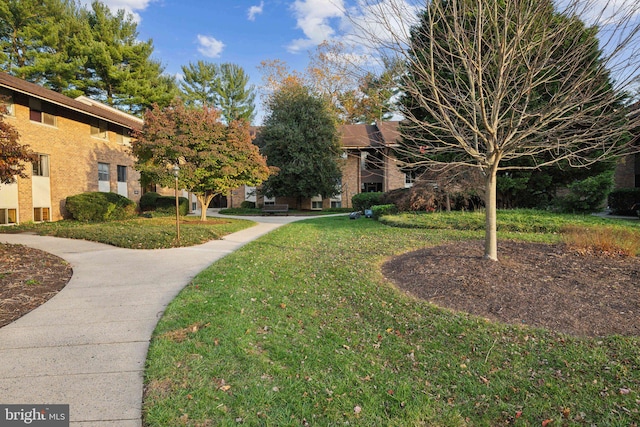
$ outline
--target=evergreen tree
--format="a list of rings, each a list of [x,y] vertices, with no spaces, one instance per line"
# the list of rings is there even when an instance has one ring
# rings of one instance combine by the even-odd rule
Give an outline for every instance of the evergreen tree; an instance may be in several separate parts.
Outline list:
[[[0,3],[0,69],[22,79],[43,85],[48,88],[72,96],[81,94],[74,89],[79,84],[80,72],[86,58],[78,55],[78,49],[88,43],[89,37],[88,28],[80,19],[78,6],[71,0],[7,0]]]
[[[250,122],[253,118],[255,107],[255,94],[254,87],[249,84],[249,77],[239,65],[229,63],[217,64],[201,61],[196,64],[191,64],[182,67],[184,78],[181,87],[185,101],[188,105],[197,106],[208,106],[218,108],[224,121],[229,124],[236,120],[246,120]]]
[[[269,165],[279,168],[279,173],[269,178],[263,185],[266,196],[282,196],[298,198],[299,204],[302,198],[309,198],[319,195],[325,198],[339,193],[338,184],[342,174],[339,165],[340,146],[336,120],[329,104],[325,99],[312,94],[308,88],[293,81],[272,94],[268,102],[268,113],[259,136],[262,152],[266,156]]]

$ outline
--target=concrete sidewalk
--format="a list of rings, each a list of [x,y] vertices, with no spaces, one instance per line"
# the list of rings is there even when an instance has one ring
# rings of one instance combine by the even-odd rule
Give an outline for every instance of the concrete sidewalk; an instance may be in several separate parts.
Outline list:
[[[70,404],[71,426],[140,426],[144,367],[151,335],[166,306],[194,276],[212,263],[247,243],[283,225],[304,218],[279,216],[247,218],[257,221],[257,225],[227,236],[223,239],[193,247],[157,250],[130,250],[86,241],[20,234],[0,234],[0,242],[22,244],[52,253],[68,261],[73,268],[73,276],[65,288],[45,304],[12,323],[0,329],[0,404]]]

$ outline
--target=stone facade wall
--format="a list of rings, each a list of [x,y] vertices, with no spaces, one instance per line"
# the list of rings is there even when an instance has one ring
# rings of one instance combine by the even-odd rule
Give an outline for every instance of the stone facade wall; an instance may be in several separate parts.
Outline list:
[[[30,120],[29,100],[27,96],[14,94],[14,116],[4,119],[16,128],[20,135],[20,143],[28,145],[34,152],[49,155],[49,177],[51,208],[51,220],[55,221],[63,218],[66,213],[64,207],[66,197],[88,191],[98,191],[98,163],[108,163],[110,168],[110,190],[117,193],[117,165],[127,166],[127,189],[128,197],[137,202],[142,194],[139,181],[140,175],[133,167],[134,159],[129,153],[129,147],[118,143],[116,132],[108,131],[108,139],[102,139],[91,136],[91,122],[88,116],[57,106],[50,110],[56,117],[56,125],[52,126],[36,122]],[[28,178],[18,179],[19,197],[19,222],[30,221],[34,219],[33,209],[31,167],[27,167]]]

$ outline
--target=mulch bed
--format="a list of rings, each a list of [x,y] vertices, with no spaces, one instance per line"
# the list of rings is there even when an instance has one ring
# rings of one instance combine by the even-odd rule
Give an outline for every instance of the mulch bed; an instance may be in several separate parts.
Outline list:
[[[545,328],[578,336],[605,336],[615,334],[640,337],[640,258],[609,254],[581,254],[562,245],[553,245],[507,241],[499,242],[498,251],[499,262],[494,262],[483,259],[483,241],[464,241],[424,249],[399,256],[383,264],[383,274],[400,288],[415,296],[429,301],[439,306],[470,313],[494,321]]]
[[[0,244],[0,327],[10,323],[44,303],[60,291],[68,282],[72,275],[72,268],[67,262],[58,257],[43,251],[20,245],[12,245]]]

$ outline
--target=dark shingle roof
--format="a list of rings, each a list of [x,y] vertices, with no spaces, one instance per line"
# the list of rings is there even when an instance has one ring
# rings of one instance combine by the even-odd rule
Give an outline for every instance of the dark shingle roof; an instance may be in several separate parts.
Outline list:
[[[37,98],[62,107],[129,128],[137,130],[141,129],[143,123],[141,119],[123,112],[113,111],[110,107],[102,106],[94,102],[90,104],[68,97],[59,93],[43,87],[12,76],[4,72],[0,72],[0,87],[5,87],[32,97]]]

